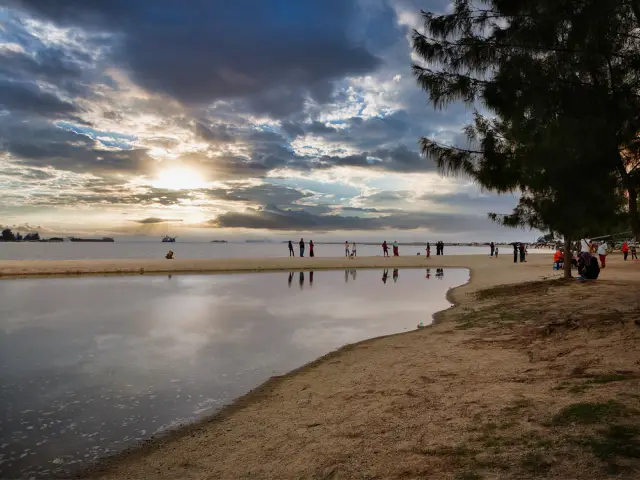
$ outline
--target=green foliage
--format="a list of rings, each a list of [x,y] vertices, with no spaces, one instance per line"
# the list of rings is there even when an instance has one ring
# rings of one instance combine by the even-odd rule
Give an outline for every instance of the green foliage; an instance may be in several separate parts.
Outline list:
[[[640,18],[627,0],[583,0],[542,0],[535,2],[520,0],[485,0],[479,4],[471,0],[455,0],[452,14],[423,13],[424,30],[413,32],[413,48],[423,62],[412,67],[418,83],[427,92],[434,106],[439,109],[454,101],[463,101],[472,106],[480,103],[494,114],[491,118],[476,112],[474,122],[465,129],[469,142],[467,148],[447,146],[424,137],[420,142],[423,153],[434,159],[441,172],[469,175],[485,188],[501,193],[520,191],[522,198],[514,212],[490,214],[491,218],[507,226],[527,226],[574,237],[583,234],[585,229],[605,231],[624,219],[625,211],[636,235],[640,235],[637,200],[640,183],[640,40],[636,33]]]

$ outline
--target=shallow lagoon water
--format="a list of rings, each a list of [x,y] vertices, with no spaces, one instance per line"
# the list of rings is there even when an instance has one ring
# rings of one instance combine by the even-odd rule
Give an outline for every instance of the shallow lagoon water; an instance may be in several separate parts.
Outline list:
[[[0,477],[33,476],[44,477],[78,467],[171,428],[212,413],[274,375],[280,375],[341,346],[369,338],[414,329],[419,322],[430,323],[432,314],[449,306],[445,296],[447,290],[468,281],[467,269],[392,269],[216,275],[193,275],[43,279],[0,281],[0,432]]]

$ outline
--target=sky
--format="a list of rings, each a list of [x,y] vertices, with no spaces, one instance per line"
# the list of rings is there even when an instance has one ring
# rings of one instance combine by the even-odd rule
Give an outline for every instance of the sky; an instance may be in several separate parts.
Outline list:
[[[0,0],[0,224],[44,234],[183,235],[204,239],[294,237],[373,239],[390,235],[399,240],[493,241],[532,237],[533,233],[502,228],[487,219],[487,212],[510,213],[518,198],[483,191],[467,178],[441,176],[432,161],[419,155],[418,140],[423,135],[447,144],[458,144],[473,111],[460,103],[435,111],[412,77],[411,30],[420,26],[420,9],[446,13],[449,0],[161,0],[115,0],[95,2],[80,0]]]

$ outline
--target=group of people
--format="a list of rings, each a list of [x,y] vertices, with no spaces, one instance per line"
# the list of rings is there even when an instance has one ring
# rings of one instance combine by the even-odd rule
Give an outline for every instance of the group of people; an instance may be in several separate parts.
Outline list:
[[[389,247],[386,240],[382,242],[383,256],[385,257],[389,257]],[[393,256],[399,256],[399,245],[397,241],[394,241],[392,245],[393,252]]]
[[[628,243],[629,242],[624,241],[622,245],[621,252],[622,250],[624,260],[627,261],[629,253],[631,254],[631,259],[634,260],[638,260],[636,247],[635,243],[632,243],[630,247]]]
[[[305,242],[301,237],[299,244],[299,256],[304,258],[305,248]],[[311,239],[309,242],[309,254],[310,258],[315,256],[314,249],[315,245]],[[295,253],[292,241],[289,241],[288,244],[289,252],[289,256],[295,257]]]
[[[352,243],[351,250],[349,248],[349,242],[345,240],[345,257],[348,257],[353,258],[357,256],[357,247],[355,242]]]
[[[490,256],[493,257],[497,258],[499,253],[499,249],[497,245],[493,242],[491,242],[490,245]]]
[[[520,262],[527,262],[526,257],[528,254],[527,244],[519,242],[513,242],[513,259],[514,263],[517,263],[519,257]]]

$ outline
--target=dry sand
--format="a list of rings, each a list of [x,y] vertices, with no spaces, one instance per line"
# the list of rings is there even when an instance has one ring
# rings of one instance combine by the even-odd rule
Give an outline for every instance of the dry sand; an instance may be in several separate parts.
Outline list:
[[[559,272],[552,272],[550,256],[531,254],[526,264],[513,264],[511,255],[495,259],[483,256],[419,257],[341,259],[179,260],[171,262],[171,271],[199,272],[360,267],[470,267],[471,282],[454,290],[451,296],[459,305],[438,315],[438,322],[432,327],[349,345],[285,376],[274,378],[211,418],[103,462],[80,476],[110,479],[172,478],[179,479],[419,478],[468,480],[504,478],[600,479],[612,474],[624,478],[640,478],[640,348],[640,328],[633,321],[640,318],[640,262],[625,262],[614,254],[597,282],[561,281]],[[0,262],[2,275],[92,273],[168,272],[166,262],[141,261],[93,262]]]

